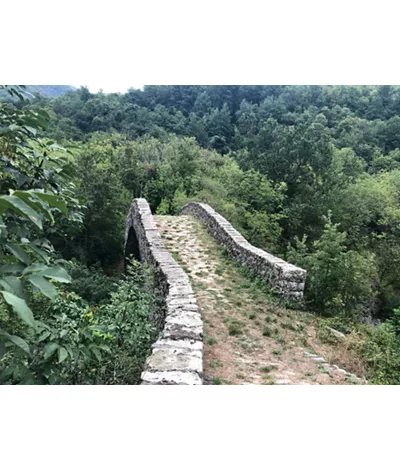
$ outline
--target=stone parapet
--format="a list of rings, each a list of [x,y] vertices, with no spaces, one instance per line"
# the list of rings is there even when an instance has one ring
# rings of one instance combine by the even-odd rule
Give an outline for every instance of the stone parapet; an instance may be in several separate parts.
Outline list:
[[[256,274],[265,279],[271,287],[272,291],[286,298],[301,299],[303,295],[306,276],[306,271],[266,252],[252,245],[223,217],[206,204],[193,202],[186,205],[180,212],[181,215],[190,215],[195,217],[205,224],[210,234],[242,265],[248,268]]]
[[[143,385],[201,385],[203,381],[203,325],[194,294],[189,278],[165,248],[149,206],[146,200],[140,198],[134,200],[126,224],[126,246],[131,235],[137,242],[141,261],[152,265],[155,269],[157,281],[165,300],[165,310],[154,320],[161,332],[158,339],[152,346],[152,352],[147,360],[141,377]]]

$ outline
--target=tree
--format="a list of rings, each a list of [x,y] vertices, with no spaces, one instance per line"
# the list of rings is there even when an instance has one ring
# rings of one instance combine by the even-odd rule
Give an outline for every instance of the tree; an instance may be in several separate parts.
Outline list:
[[[48,235],[57,231],[57,226],[63,217],[74,223],[82,222],[79,203],[70,193],[75,187],[65,179],[72,174],[70,162],[59,153],[64,150],[51,142],[42,140],[38,134],[48,126],[48,114],[43,111],[20,110],[11,105],[0,106],[1,133],[0,138],[0,169],[1,173],[0,204],[0,257],[2,264],[0,271],[1,298],[0,309],[3,313],[3,326],[0,332],[0,357],[8,348],[19,349],[26,355],[31,355],[31,349],[29,344],[30,330],[37,331],[46,327],[36,322],[29,304],[32,293],[39,292],[52,300],[58,295],[54,282],[70,283],[70,275],[56,262]],[[11,87],[6,90],[23,99],[21,91],[16,87]],[[17,314],[21,323],[13,319],[13,313]],[[13,330],[22,331],[19,335],[14,334]]]

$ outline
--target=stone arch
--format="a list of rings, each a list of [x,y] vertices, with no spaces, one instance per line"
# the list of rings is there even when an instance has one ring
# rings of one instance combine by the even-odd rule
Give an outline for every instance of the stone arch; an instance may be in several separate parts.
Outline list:
[[[132,225],[129,229],[128,234],[126,239],[125,250],[125,268],[127,263],[127,258],[129,258],[131,254],[132,256],[133,254],[134,259],[138,261],[142,261],[140,251],[139,245],[138,238],[135,231]]]

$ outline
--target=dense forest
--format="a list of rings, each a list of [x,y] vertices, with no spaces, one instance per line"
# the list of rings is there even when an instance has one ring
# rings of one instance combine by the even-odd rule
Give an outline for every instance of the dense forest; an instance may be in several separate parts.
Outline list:
[[[53,98],[24,96],[24,90],[17,87],[4,88],[12,100],[4,98],[0,110],[0,243],[2,300],[0,306],[0,364],[3,383],[135,383],[155,333],[146,317],[160,302],[151,288],[151,272],[135,262],[123,273],[123,250],[125,218],[133,197],[145,197],[156,214],[174,214],[189,201],[204,201],[221,213],[255,245],[307,269],[305,308],[331,320],[332,326],[345,333],[356,331],[361,341],[354,345],[369,365],[370,379],[376,383],[400,383],[400,187],[400,86],[145,86],[142,90],[130,89],[126,94],[92,94],[84,87]]]

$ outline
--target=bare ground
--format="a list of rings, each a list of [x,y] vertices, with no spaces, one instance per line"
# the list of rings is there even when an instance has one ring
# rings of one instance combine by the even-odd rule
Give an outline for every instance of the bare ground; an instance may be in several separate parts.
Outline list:
[[[344,343],[326,340],[327,335],[321,335],[322,330],[317,317],[308,312],[286,309],[277,299],[261,288],[260,283],[252,280],[224,254],[220,246],[208,233],[202,224],[190,216],[155,216],[156,221],[166,246],[191,279],[204,325],[204,383],[215,384],[353,384],[353,378],[325,364],[318,363],[304,355],[304,351],[322,356],[330,363],[334,363],[359,376],[364,373],[361,361],[349,351]]]

